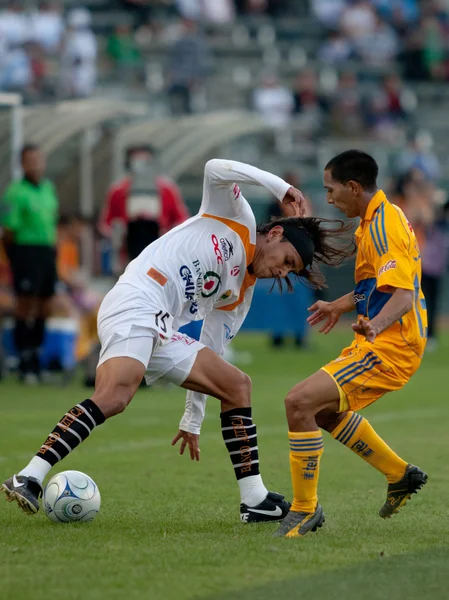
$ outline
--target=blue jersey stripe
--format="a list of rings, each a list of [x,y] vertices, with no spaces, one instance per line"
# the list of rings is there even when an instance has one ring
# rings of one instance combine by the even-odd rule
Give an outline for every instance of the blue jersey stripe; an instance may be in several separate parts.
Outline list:
[[[383,255],[382,254],[375,237],[373,226],[373,221],[370,225],[370,233],[376,250],[379,256]]]
[[[385,247],[385,252],[388,252],[388,239],[386,234],[385,221],[385,206],[383,203],[381,206],[381,222],[383,237],[383,239]]]

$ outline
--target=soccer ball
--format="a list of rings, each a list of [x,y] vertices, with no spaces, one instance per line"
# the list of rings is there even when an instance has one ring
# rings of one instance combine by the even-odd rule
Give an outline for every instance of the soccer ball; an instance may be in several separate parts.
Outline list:
[[[54,476],[48,483],[45,488],[43,495],[43,501],[45,513],[50,520],[54,522],[84,522],[93,520],[99,511],[101,502],[101,498],[99,490],[95,483],[90,477],[83,473],[78,471],[69,470],[60,473]]]

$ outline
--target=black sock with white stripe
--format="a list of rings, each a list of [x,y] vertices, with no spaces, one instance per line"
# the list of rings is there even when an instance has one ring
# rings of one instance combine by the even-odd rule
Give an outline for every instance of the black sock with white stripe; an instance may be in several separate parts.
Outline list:
[[[241,501],[249,506],[256,506],[265,499],[268,492],[263,483],[259,471],[259,458],[256,426],[252,420],[252,411],[251,407],[233,409],[221,414],[222,435],[232,462],[241,493]]]
[[[27,467],[19,473],[21,475],[34,477],[42,482],[49,470],[57,463],[62,460],[83,441],[88,437],[95,427],[104,423],[105,419],[104,415],[97,405],[91,400],[87,399],[71,409],[63,416]]]

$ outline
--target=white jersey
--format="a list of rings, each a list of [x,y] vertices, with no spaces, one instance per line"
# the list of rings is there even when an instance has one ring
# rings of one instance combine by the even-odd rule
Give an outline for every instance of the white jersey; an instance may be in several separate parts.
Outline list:
[[[155,314],[163,309],[173,317],[173,328],[177,329],[193,320],[204,319],[200,341],[219,355],[223,354],[226,346],[239,330],[250,308],[256,278],[248,273],[247,268],[253,259],[256,242],[256,224],[254,214],[238,187],[240,183],[264,186],[281,201],[291,186],[281,178],[251,166],[234,161],[215,159],[209,161],[205,167],[202,203],[198,214],[152,243],[129,265],[117,284],[126,283],[142,290],[147,296],[149,305]],[[181,424],[182,429],[198,433],[204,413],[205,396],[188,391],[186,413]]]

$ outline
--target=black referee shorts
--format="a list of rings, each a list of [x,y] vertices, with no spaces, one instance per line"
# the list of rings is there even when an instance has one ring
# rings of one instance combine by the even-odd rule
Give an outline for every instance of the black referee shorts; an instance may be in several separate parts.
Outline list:
[[[11,269],[13,277],[13,284],[16,295],[27,296],[33,296],[41,298],[49,298],[54,295],[57,278],[56,253],[55,247],[35,245],[13,245],[8,253],[10,259]]]

